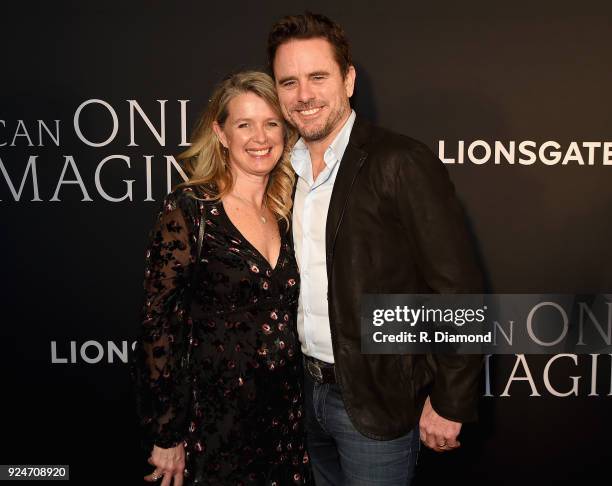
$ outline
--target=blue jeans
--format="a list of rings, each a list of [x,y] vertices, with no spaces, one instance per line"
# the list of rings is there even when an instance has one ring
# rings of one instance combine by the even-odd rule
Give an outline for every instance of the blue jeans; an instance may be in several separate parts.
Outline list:
[[[338,385],[315,383],[306,370],[305,375],[305,405],[307,440],[307,445],[317,486],[408,486],[414,475],[420,444],[418,425],[404,436],[393,440],[381,441],[368,438],[356,430],[346,412]]]

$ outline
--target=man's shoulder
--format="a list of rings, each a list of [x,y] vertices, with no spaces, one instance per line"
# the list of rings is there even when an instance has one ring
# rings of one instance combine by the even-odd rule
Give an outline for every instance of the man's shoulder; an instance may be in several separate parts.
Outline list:
[[[363,119],[358,119],[360,123],[356,124],[357,134],[361,142],[361,148],[371,156],[385,160],[410,160],[415,161],[426,160],[431,161],[432,158],[436,158],[428,146],[424,143],[414,138],[388,129],[369,122]]]
[[[401,164],[413,167],[437,165],[444,165],[427,145],[419,140],[374,124],[359,118],[355,126],[356,132],[355,142],[360,144],[360,148],[366,152],[369,158],[384,166]]]

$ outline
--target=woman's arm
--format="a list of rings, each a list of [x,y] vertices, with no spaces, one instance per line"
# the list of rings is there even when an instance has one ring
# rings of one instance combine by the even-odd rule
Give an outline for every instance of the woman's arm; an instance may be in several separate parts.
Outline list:
[[[185,439],[187,413],[189,405],[189,387],[180,364],[187,345],[186,301],[192,266],[193,222],[180,203],[180,193],[172,193],[166,198],[150,236],[150,241],[146,254],[144,287],[145,299],[142,315],[141,335],[135,353],[135,373],[141,422],[155,445],[162,448],[172,448]]]

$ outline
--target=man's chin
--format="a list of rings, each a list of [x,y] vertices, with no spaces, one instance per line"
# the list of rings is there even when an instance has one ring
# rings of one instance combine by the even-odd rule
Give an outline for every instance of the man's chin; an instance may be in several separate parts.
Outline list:
[[[322,127],[315,128],[313,127],[297,127],[298,132],[303,139],[308,142],[313,142],[321,140],[328,136],[330,132],[325,125]]]

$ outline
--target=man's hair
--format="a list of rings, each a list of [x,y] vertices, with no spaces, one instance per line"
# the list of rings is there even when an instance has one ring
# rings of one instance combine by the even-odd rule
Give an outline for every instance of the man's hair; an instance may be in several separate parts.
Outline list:
[[[276,52],[280,45],[295,39],[305,39],[322,38],[328,41],[332,48],[336,61],[344,78],[352,64],[348,40],[342,27],[324,15],[306,12],[300,15],[291,15],[283,17],[274,24],[269,34],[267,47],[269,67],[273,77],[275,73],[273,69]]]

